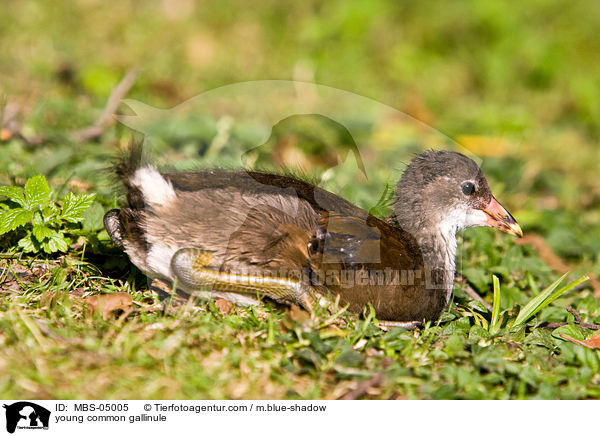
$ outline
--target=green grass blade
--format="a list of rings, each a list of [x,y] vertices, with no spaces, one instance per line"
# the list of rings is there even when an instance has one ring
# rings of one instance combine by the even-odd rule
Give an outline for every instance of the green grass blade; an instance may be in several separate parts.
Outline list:
[[[560,296],[588,279],[588,277],[584,276],[573,282],[561,288],[557,291],[554,291],[564,279],[568,273],[566,273],[535,297],[524,307],[520,311],[512,326],[517,327],[523,324],[542,309]]]
[[[494,293],[493,298],[492,317],[489,331],[494,334],[498,332],[500,328],[498,321],[500,310],[501,293],[499,280],[497,276],[493,275],[493,287]]]
[[[526,306],[522,307],[512,326],[516,326],[523,323],[537,312],[536,310],[543,301],[551,295],[564,279],[568,273],[566,273],[558,279],[541,292],[536,296],[530,300]]]
[[[588,276],[583,276],[575,281],[570,283],[553,294],[541,304],[536,312],[542,309],[551,303],[559,297],[570,290],[576,287],[580,284],[590,279]]]

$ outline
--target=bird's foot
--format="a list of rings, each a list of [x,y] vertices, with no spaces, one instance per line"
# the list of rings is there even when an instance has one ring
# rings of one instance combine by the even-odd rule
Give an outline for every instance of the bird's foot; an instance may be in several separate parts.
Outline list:
[[[419,321],[402,322],[398,321],[392,321],[380,320],[379,322],[379,326],[382,327],[397,327],[404,328],[408,330],[413,330],[417,328],[423,327],[423,322]]]
[[[210,266],[212,259],[212,254],[207,251],[194,248],[185,248],[177,251],[171,261],[171,268],[180,285],[186,290],[201,298],[209,298],[220,297],[237,304],[248,305],[258,304],[261,297],[268,297],[278,302],[297,304],[310,311],[319,301],[319,297],[314,289],[301,283],[299,280],[279,278],[279,277],[243,274],[221,271]]]

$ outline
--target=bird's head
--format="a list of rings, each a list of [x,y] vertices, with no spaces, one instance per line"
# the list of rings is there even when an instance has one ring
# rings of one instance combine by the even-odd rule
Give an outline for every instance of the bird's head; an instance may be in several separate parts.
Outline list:
[[[444,233],[457,231],[470,226],[490,226],[520,238],[523,234],[520,227],[510,213],[495,199],[481,170],[474,161],[459,153],[446,151],[429,151],[414,158],[407,168],[397,186],[394,214],[399,224],[409,232],[438,231]]]

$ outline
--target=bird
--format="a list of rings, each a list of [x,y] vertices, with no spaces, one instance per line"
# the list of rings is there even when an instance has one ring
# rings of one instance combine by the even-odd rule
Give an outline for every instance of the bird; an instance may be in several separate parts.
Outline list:
[[[216,169],[187,172],[160,172],[153,164],[141,163],[141,150],[132,146],[130,152],[115,165],[115,172],[125,186],[126,200],[122,208],[107,211],[103,223],[114,244],[125,251],[132,263],[150,278],[171,282],[184,293],[205,299],[223,298],[239,305],[255,305],[266,299],[289,305],[298,305],[310,311],[336,298],[352,312],[360,313],[370,304],[380,322],[410,327],[438,319],[448,305],[454,281],[458,231],[471,226],[489,226],[518,237],[524,236],[514,217],[494,197],[479,166],[469,157],[454,151],[426,151],[413,158],[397,183],[389,217],[381,220],[339,196],[291,175],[255,171]]]

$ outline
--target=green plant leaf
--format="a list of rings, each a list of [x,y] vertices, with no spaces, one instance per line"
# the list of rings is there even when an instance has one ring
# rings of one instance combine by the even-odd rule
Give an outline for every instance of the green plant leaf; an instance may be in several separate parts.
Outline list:
[[[44,220],[41,213],[38,211],[34,212],[33,211],[33,216],[31,221],[34,226],[44,224]]]
[[[103,221],[104,213],[104,209],[100,203],[94,202],[89,209],[83,212],[83,219],[84,217],[83,225],[83,229],[87,231],[94,231],[102,229],[104,226]]]
[[[37,248],[31,237],[31,233],[28,234],[28,235],[23,238],[19,240],[18,245],[20,247],[26,252],[33,252],[38,251],[38,246]]]
[[[77,196],[69,192],[63,203],[61,217],[68,222],[75,223],[84,219],[83,213],[91,204],[95,198],[95,194],[84,194]]]
[[[64,236],[60,233],[55,233],[50,239],[48,242],[49,247],[52,252],[59,251],[66,252],[68,249],[68,245],[66,240]]]
[[[376,204],[369,209],[369,213],[375,216],[379,217],[387,215],[391,206],[393,202],[393,198],[394,190],[391,188],[389,183],[386,183],[384,187],[383,191],[379,199]]]
[[[500,311],[501,293],[499,280],[497,276],[493,275],[492,277],[493,281],[493,287],[494,293],[493,298],[492,317],[490,327],[490,332],[494,334],[500,330],[499,315]]]
[[[0,215],[0,234],[3,234],[13,230],[20,226],[27,224],[32,218],[33,214],[31,211],[19,208],[6,211]]]
[[[0,213],[0,234],[6,233],[24,225],[30,225],[26,236],[19,240],[18,245],[26,252],[38,252],[42,250],[47,253],[53,253],[58,251],[67,252],[71,240],[65,236],[65,221],[75,223],[84,219],[83,213],[87,210],[95,197],[95,194],[83,194],[79,196],[69,193],[64,200],[61,209],[52,199],[53,193],[44,176],[38,175],[27,180],[24,190],[16,187],[0,187],[0,194],[7,197],[24,207],[10,209],[4,203]],[[92,225],[97,226],[103,212],[102,206],[98,203],[96,209],[90,216],[93,220]]]
[[[585,331],[578,325],[569,324],[567,325],[561,326],[557,328],[552,331],[552,336],[563,341],[567,341],[560,335],[565,334],[575,339],[580,340],[585,340]]]
[[[48,218],[48,217],[52,217],[58,214],[59,210],[56,205],[52,202],[42,209],[42,211],[43,215]]]
[[[521,326],[537,313],[561,295],[589,279],[587,276],[583,276],[577,280],[572,282],[556,291],[555,290],[564,279],[568,273],[566,273],[541,292],[535,297],[531,299],[529,303],[521,309],[517,317],[512,324],[512,330],[516,329]]]
[[[585,281],[589,280],[589,276],[583,276],[575,281],[570,283],[564,287],[557,291],[548,298],[543,301],[539,306],[537,311],[541,310],[562,295]]]
[[[44,239],[48,238],[52,238],[56,233],[55,231],[43,225],[34,225],[32,231],[33,235],[38,242],[42,242]]]
[[[27,204],[23,193],[23,189],[19,187],[7,186],[0,186],[0,195],[3,195],[16,202],[23,207]]]
[[[38,175],[31,178],[26,182],[25,189],[25,206],[29,209],[37,208],[41,209],[45,207],[50,203],[52,192],[44,176],[42,175]]]

